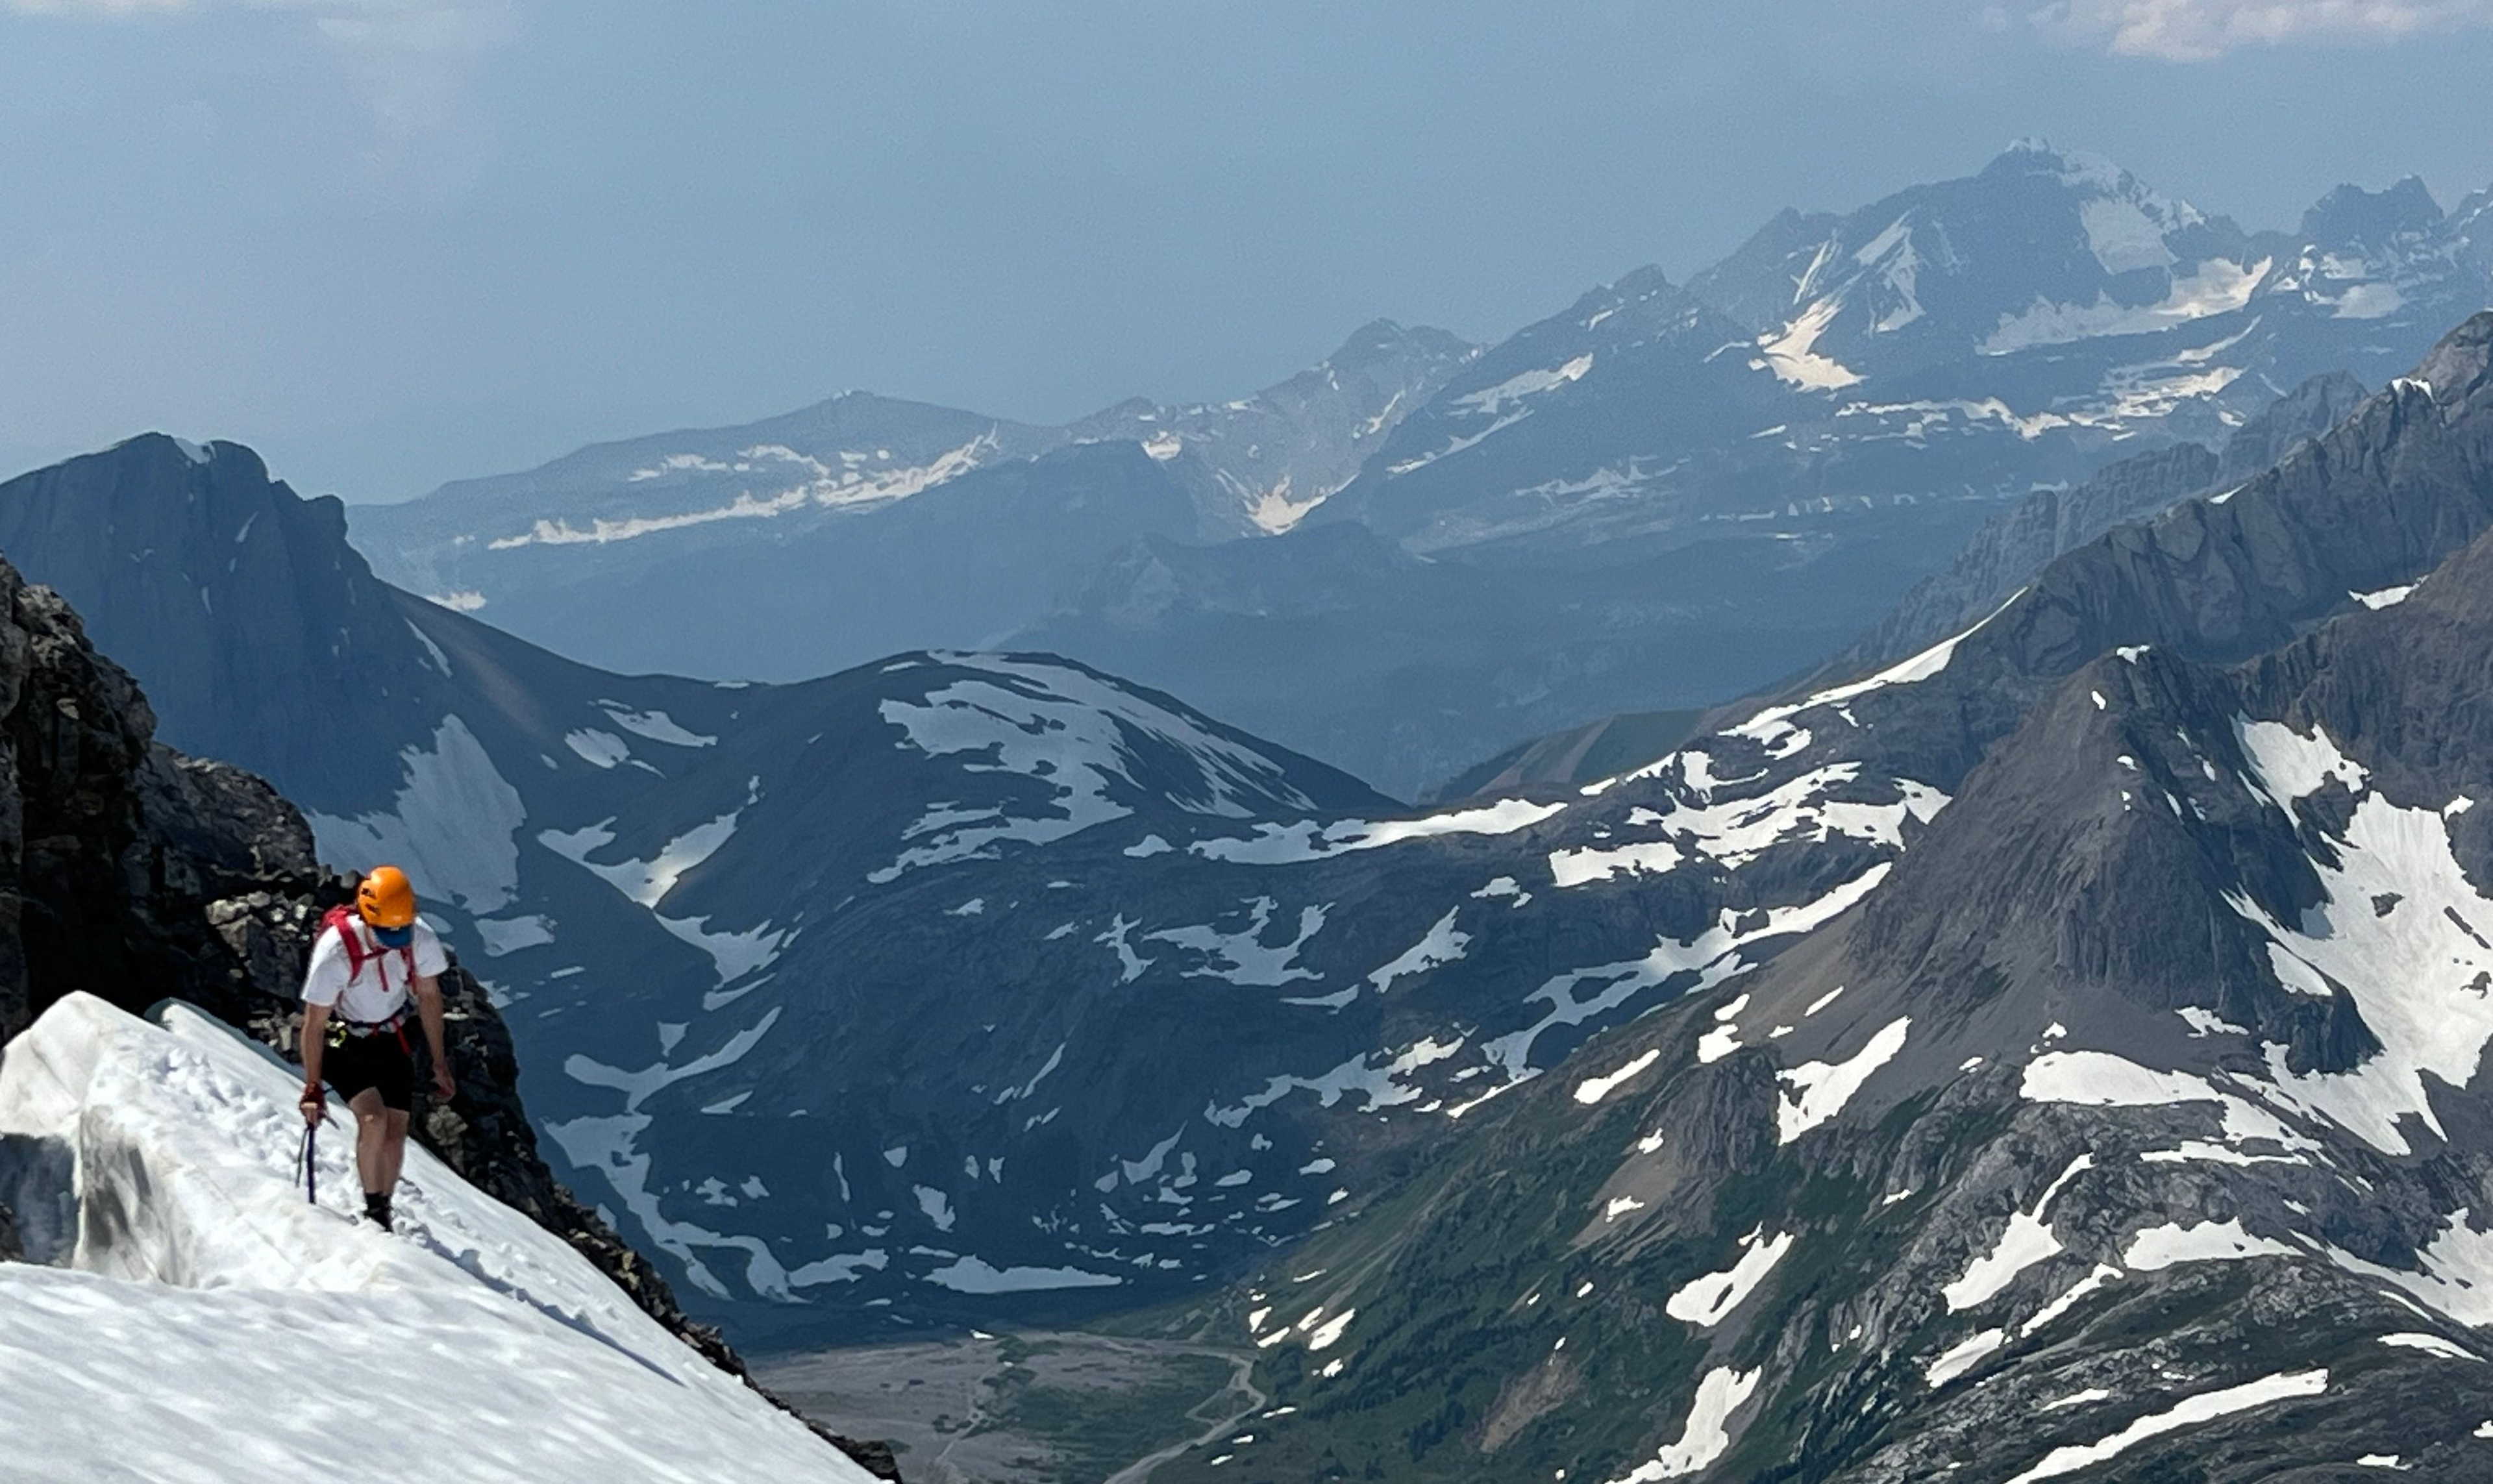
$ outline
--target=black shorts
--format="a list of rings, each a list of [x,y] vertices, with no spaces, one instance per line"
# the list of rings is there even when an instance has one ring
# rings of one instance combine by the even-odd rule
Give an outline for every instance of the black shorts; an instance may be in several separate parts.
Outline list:
[[[322,1064],[324,1079],[343,1100],[349,1101],[367,1089],[376,1090],[385,1108],[401,1112],[410,1111],[414,1079],[413,1057],[403,1027],[363,1036],[348,1035],[343,1043],[326,1047]]]

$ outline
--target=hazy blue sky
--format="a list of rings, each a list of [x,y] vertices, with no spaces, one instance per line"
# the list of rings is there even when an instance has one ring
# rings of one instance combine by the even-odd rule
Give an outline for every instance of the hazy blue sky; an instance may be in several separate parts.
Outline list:
[[[1168,399],[1238,395],[1319,358],[1354,326],[1380,313],[1492,339],[1646,261],[1680,276],[1729,250],[1780,206],[1851,207],[1910,182],[1971,171],[2020,134],[2106,153],[2165,190],[2255,225],[2287,225],[2328,185],[2421,173],[2447,205],[2493,179],[2493,0],[2069,0],[2046,7],[1825,0],[1387,3],[1197,0],[0,0],[0,473],[153,429],[255,442],[298,488],[375,499],[533,462],[604,436],[764,416],[853,385],[1033,419],[1064,418],[1136,392]]]

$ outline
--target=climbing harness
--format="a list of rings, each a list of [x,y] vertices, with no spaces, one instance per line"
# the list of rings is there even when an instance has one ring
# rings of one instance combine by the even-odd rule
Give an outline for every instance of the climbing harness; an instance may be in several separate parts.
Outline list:
[[[394,1034],[402,1051],[411,1055],[414,1051],[405,1029],[409,1022],[409,1012],[404,1008],[383,1021],[370,1023],[349,1021],[342,1017],[332,1017],[326,1038],[331,1049],[344,1047],[349,1039],[362,1039],[377,1035]]]

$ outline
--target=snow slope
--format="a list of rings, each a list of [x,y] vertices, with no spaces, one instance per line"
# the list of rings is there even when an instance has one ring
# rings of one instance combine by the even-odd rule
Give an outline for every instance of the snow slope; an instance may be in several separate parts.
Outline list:
[[[81,993],[57,1004],[0,1054],[0,1189],[25,1225],[31,1262],[0,1264],[0,1469],[14,1480],[334,1480],[351,1448],[358,1478],[492,1481],[810,1479],[863,1482],[869,1475],[660,1328],[561,1242],[471,1188],[421,1148],[410,1148],[400,1235],[385,1235],[347,1217],[356,1189],[344,1113],[319,1150],[320,1208],[305,1203],[291,1167],[299,1141],[291,1073],[220,1024],[176,1003],[148,1024]]]

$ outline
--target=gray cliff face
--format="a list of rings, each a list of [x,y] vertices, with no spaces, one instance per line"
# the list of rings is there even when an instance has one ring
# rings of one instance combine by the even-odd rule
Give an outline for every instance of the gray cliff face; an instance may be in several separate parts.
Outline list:
[[[1520,1087],[1390,1195],[1358,1208],[1227,1302],[1226,1318],[1266,1347],[1258,1378],[1275,1404],[1247,1441],[1199,1449],[1170,1467],[1177,1480],[1674,1478],[1899,1483],[1929,1478],[2337,1478],[2390,1466],[2429,1480],[2484,1475],[2486,1209],[2493,1118],[2480,1054],[2493,1038],[2493,834],[2479,814],[2493,734],[2493,315],[2480,315],[2330,432],[2239,489],[2119,527],[2054,561],[2004,612],[1920,662],[1737,719],[1657,767],[1679,796],[1613,838],[1657,861],[1695,825],[1836,767],[1916,778],[1949,796],[1857,902],[1749,973],[1680,977],[1680,1001],[1591,1042],[1557,1074]],[[1643,890],[1668,891],[1690,872],[1683,864],[1648,873]]]
[[[1861,637],[1812,674],[1840,675],[1907,656],[1970,626],[1999,607],[2050,561],[2118,524],[2145,519],[2188,496],[2243,483],[2349,415],[2364,396],[2360,384],[2341,371],[2313,377],[2235,430],[2217,456],[2188,441],[2122,460],[2073,485],[2037,490],[1978,527],[1944,569],[1925,577]],[[1423,798],[1461,798],[1504,789],[1575,787],[1662,757],[1680,741],[1707,707],[1666,715],[1687,721],[1659,727],[1651,714],[1629,713],[1533,739],[1426,790]],[[1715,560],[1713,576],[1754,581],[1750,574],[1727,573]]]
[[[321,871],[303,816],[263,781],[227,764],[187,757],[154,741],[155,715],[132,677],[91,646],[76,614],[49,588],[31,585],[0,561],[0,1039],[15,1034],[60,996],[84,990],[136,1014],[168,997],[194,1003],[292,1057],[298,1052],[300,977],[321,911],[351,897],[351,884]],[[444,980],[457,1095],[445,1105],[419,1091],[419,1138],[470,1182],[565,1239],[652,1315],[722,1367],[742,1376],[743,1365],[714,1330],[686,1319],[665,1280],[551,1173],[521,1101],[509,1029],[472,975],[457,965]],[[20,1257],[15,1223],[0,1204],[0,1258]],[[858,1443],[851,1450],[889,1467],[889,1450]]]
[[[2343,371],[2328,371],[2306,380],[2231,433],[2223,445],[2214,483],[2221,485],[2238,484],[2285,459],[2299,442],[2320,437],[2352,413],[2367,394],[2360,380]]]
[[[2363,397],[2361,384],[2343,372],[2329,372],[2307,381],[2235,430],[2218,456],[2192,442],[2124,460],[2069,489],[2039,490],[1980,529],[1945,570],[1917,584],[1883,621],[1836,664],[1857,666],[1905,657],[1964,629],[1992,611],[2052,560],[2118,525],[2146,519],[2188,496],[2240,484],[2286,458],[2299,444],[2318,437],[2353,412]]]

